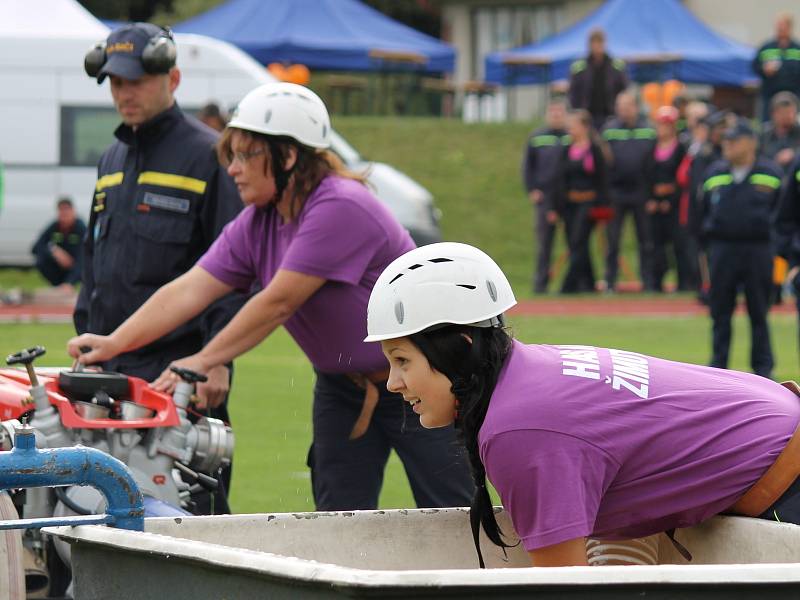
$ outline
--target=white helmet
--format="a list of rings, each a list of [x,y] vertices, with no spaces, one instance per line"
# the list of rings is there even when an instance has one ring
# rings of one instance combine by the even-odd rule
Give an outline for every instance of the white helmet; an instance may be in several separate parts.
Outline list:
[[[482,327],[499,325],[498,316],[517,303],[507,278],[492,258],[477,248],[466,244],[447,242],[424,246],[410,251],[393,261],[378,278],[370,296],[367,313],[367,342],[379,341],[407,336],[439,324],[467,324]]]
[[[307,88],[296,84],[283,82],[273,82],[261,86],[248,93],[240,102],[234,112],[228,126],[264,134],[290,137],[304,145],[316,148],[328,148],[330,144],[330,119],[325,104],[314,92]]]

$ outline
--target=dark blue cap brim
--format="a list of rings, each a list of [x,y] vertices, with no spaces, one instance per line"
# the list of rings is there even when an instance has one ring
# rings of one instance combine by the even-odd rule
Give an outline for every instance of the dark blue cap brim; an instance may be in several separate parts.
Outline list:
[[[97,75],[97,80],[98,84],[102,83],[106,76],[113,75],[131,80],[137,80],[144,76],[146,73],[142,66],[140,57],[132,54],[113,53],[108,59]]]

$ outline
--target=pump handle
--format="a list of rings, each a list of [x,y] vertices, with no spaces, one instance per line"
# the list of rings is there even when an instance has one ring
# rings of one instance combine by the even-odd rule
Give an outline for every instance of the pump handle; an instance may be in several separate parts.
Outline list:
[[[35,346],[31,348],[25,349],[17,353],[10,355],[6,358],[6,365],[13,365],[17,364],[28,365],[32,363],[37,358],[41,357],[46,353],[46,349],[42,346]]]
[[[170,366],[170,370],[178,375],[182,379],[188,383],[207,382],[207,376],[203,374],[187,369],[174,366]]]

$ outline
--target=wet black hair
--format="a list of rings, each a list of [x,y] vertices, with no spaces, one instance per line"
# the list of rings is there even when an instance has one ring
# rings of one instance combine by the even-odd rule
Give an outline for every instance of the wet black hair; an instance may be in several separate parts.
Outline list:
[[[451,390],[458,402],[455,426],[460,440],[467,449],[475,489],[470,510],[470,522],[480,567],[485,568],[479,542],[479,530],[481,525],[490,541],[504,549],[513,546],[503,541],[502,532],[496,520],[490,496],[487,489],[486,471],[479,454],[478,435],[489,407],[489,403],[501,370],[511,350],[512,338],[503,327],[484,328],[465,325],[451,325],[410,335],[409,339],[426,357],[432,368],[446,376],[451,382]]]

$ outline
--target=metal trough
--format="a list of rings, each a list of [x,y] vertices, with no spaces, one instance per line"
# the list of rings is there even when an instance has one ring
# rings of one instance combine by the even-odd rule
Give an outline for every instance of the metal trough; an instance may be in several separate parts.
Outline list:
[[[146,519],[145,532],[134,532],[95,526],[54,527],[44,530],[72,544],[75,600],[137,599],[332,598],[442,598],[633,599],[758,599],[800,597],[800,527],[737,517],[717,517],[697,527],[678,531],[677,538],[693,553],[694,561],[688,565],[664,537],[659,546],[659,565],[550,568],[530,568],[527,553],[519,546],[509,549],[507,558],[486,539],[482,545],[489,570],[477,569],[466,509],[441,509],[245,515]],[[514,534],[505,512],[497,514],[503,530]]]

